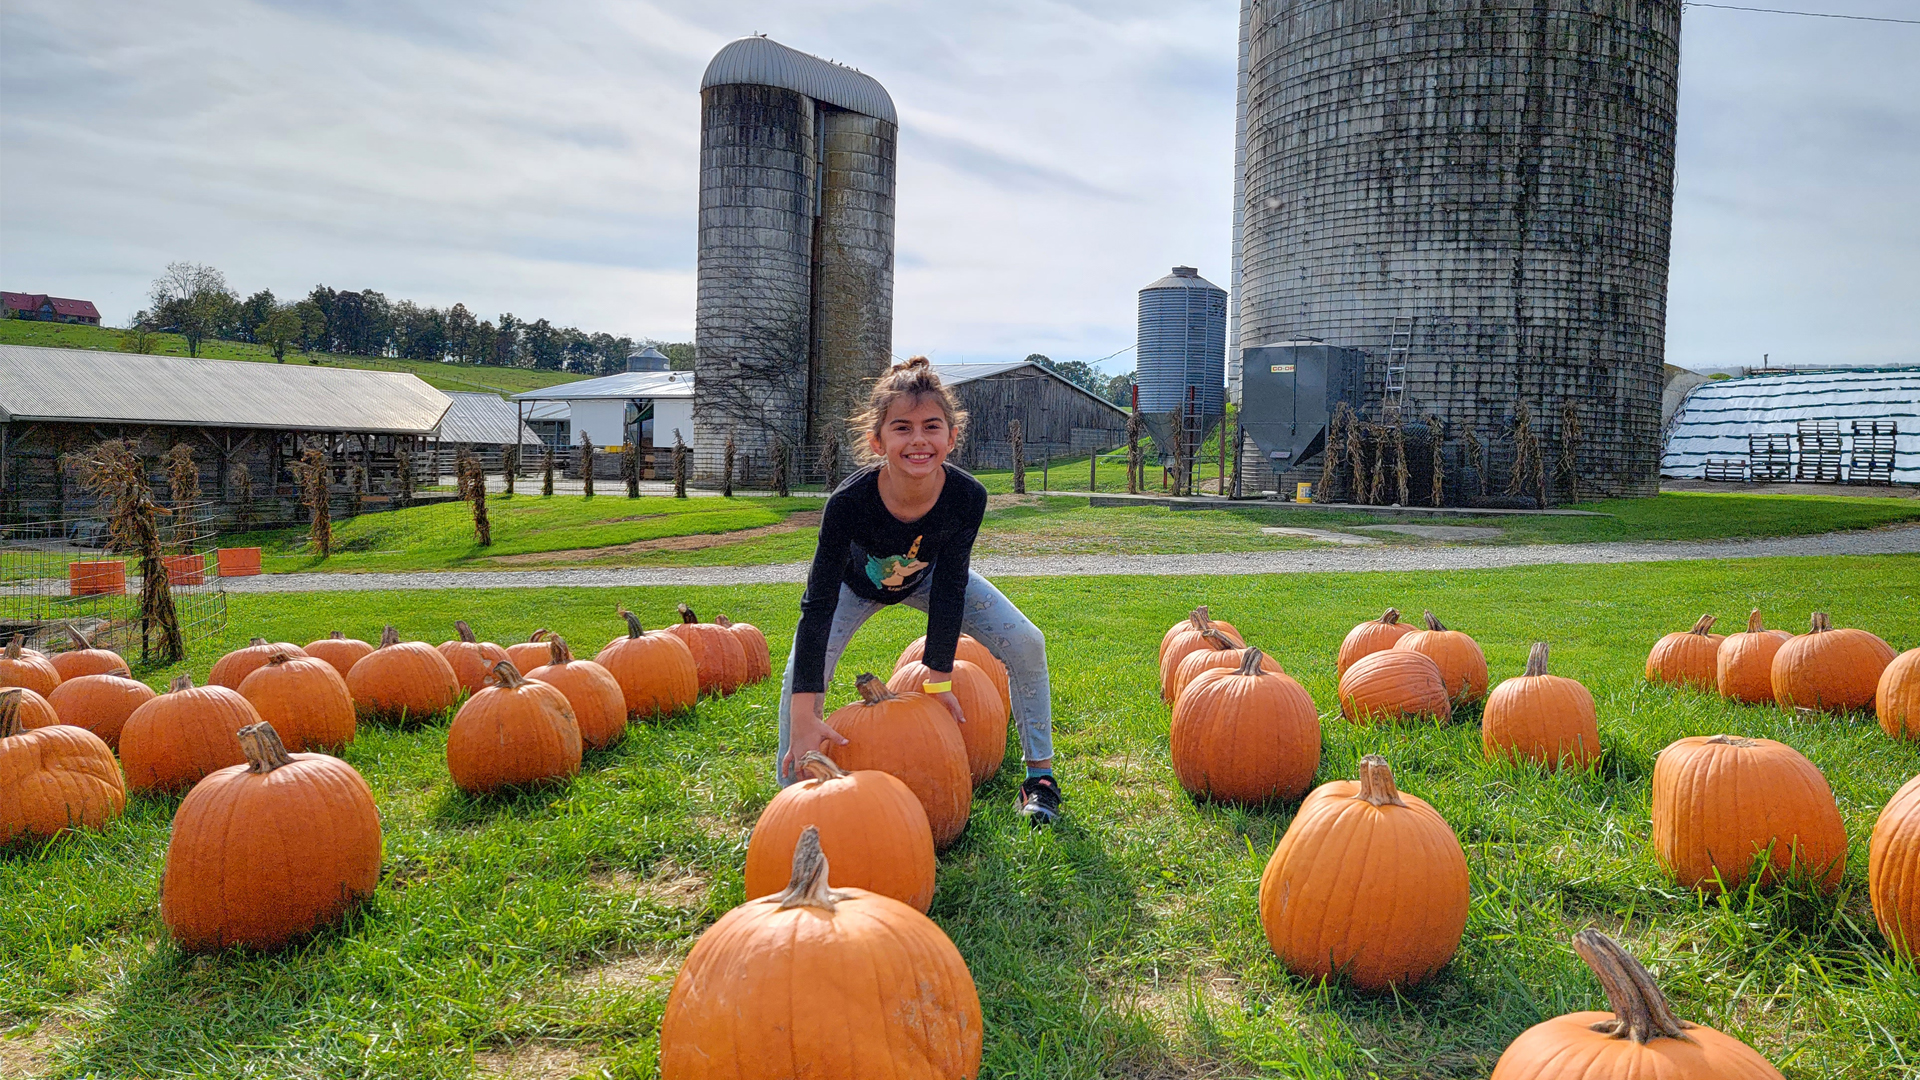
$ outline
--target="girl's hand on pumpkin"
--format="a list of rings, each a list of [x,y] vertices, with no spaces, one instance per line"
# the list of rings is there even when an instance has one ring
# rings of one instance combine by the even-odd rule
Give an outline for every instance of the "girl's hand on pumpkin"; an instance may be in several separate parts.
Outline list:
[[[961,705],[956,695],[951,690],[931,695],[938,701],[946,707],[956,723],[962,724],[966,722]]]
[[[827,725],[823,718],[824,695],[817,693],[794,693],[791,698],[790,713],[789,751],[780,764],[783,775],[792,776],[796,774],[798,761],[808,752],[825,750],[828,744],[845,745],[850,741]]]

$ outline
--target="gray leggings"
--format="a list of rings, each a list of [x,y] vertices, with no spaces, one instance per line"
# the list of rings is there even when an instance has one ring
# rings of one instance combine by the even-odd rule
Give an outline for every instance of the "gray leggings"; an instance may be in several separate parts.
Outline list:
[[[1013,719],[1018,731],[1024,757],[1031,762],[1052,758],[1050,684],[1043,636],[1034,624],[987,579],[970,571],[964,602],[962,632],[975,638],[1006,665],[1009,675]],[[825,659],[826,682],[830,685],[839,660],[854,633],[885,605],[862,598],[843,584],[838,597]],[[783,684],[779,716],[779,745],[776,770],[789,749],[794,656],[791,649]],[[931,574],[919,588],[901,603],[925,612]],[[778,778],[783,787],[798,777],[782,774]]]

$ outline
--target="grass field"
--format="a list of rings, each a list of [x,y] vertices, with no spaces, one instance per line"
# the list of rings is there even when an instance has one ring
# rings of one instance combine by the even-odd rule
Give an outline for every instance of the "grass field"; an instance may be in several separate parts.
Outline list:
[[[322,366],[402,372],[416,375],[437,389],[511,394],[585,378],[576,374],[488,366],[447,364],[376,357],[319,353],[304,354],[289,350],[285,363],[303,365],[315,360]],[[0,344],[32,345],[63,348],[121,351],[121,331],[109,328],[8,319],[0,321]],[[269,347],[225,340],[204,340],[198,353],[203,358],[275,363]],[[176,334],[155,334],[155,354],[188,356],[185,337]]]
[[[1747,1039],[1796,1080],[1920,1076],[1920,971],[1885,954],[1865,897],[1866,839],[1880,805],[1920,767],[1920,745],[1890,743],[1868,717],[1806,719],[1644,684],[1639,673],[1650,642],[1710,610],[1729,622],[1758,605],[1775,625],[1799,627],[1815,607],[1909,649],[1920,644],[1920,557],[1727,561],[1471,572],[1164,579],[1010,580],[1007,591],[1049,635],[1059,759],[1070,815],[1053,831],[1029,832],[1013,813],[1014,763],[979,791],[969,831],[943,858],[932,913],[965,955],[984,1001],[987,1077],[1484,1077],[1505,1043],[1538,1019],[1604,1002],[1567,943],[1573,930],[1599,925],[1652,964],[1682,1015]],[[283,955],[183,957],[164,940],[155,903],[173,798],[141,798],[108,830],[0,858],[0,1074],[77,1076],[652,1077],[656,1029],[675,965],[701,930],[739,900],[745,835],[770,794],[776,691],[770,682],[671,721],[636,728],[618,748],[592,756],[572,787],[492,801],[463,798],[447,781],[440,725],[406,732],[367,727],[345,755],[373,784],[386,826],[386,874],[376,898],[351,922]],[[1268,952],[1253,907],[1259,873],[1295,808],[1195,805],[1173,783],[1153,658],[1162,629],[1200,600],[1281,659],[1325,711],[1321,781],[1351,777],[1360,754],[1385,753],[1405,790],[1432,801],[1460,836],[1470,861],[1473,907],[1459,958],[1425,988],[1373,998],[1290,978]],[[1852,843],[1844,887],[1830,898],[1780,891],[1706,900],[1664,882],[1646,842],[1652,757],[1673,738],[1719,732],[1784,739],[1811,757],[1833,783]],[[1347,628],[1389,606],[1433,610],[1484,643],[1496,679],[1517,674],[1529,641],[1551,641],[1555,672],[1581,678],[1596,694],[1606,758],[1580,776],[1484,762],[1474,723],[1356,728],[1333,713],[1333,652]],[[658,626],[679,599],[764,626],[779,657],[795,623],[797,587],[674,590],[523,590],[235,597],[227,637],[186,666],[202,676],[219,650],[255,634],[304,642],[338,626],[364,638],[391,620],[407,635],[443,641],[457,616],[501,642],[550,625],[589,651],[614,633],[616,600]],[[908,611],[888,611],[859,637],[833,685],[833,703],[849,699],[851,674],[885,667],[924,623]]]
[[[276,530],[223,538],[223,545],[261,545],[269,572],[332,570],[341,572],[615,566],[748,565],[807,561],[818,535],[812,516],[823,506],[818,498],[691,499],[515,495],[493,497],[490,512],[495,542],[489,550],[473,544],[468,509],[457,503],[367,515],[335,524],[335,554],[323,561],[309,554],[304,530]],[[1091,508],[1084,498],[1032,496],[1020,501],[1005,495],[987,515],[976,551],[981,555],[1188,553],[1252,551],[1315,547],[1316,541],[1263,535],[1268,524],[1338,530],[1405,519],[1345,512],[1281,509],[1250,504],[1229,510],[1173,511],[1155,506]],[[1501,538],[1480,543],[1689,540],[1810,534],[1920,521],[1920,499],[1672,493],[1652,498],[1587,504],[1609,516],[1466,518],[1443,523],[1500,527]],[[1393,533],[1366,533],[1388,544],[1430,543]]]

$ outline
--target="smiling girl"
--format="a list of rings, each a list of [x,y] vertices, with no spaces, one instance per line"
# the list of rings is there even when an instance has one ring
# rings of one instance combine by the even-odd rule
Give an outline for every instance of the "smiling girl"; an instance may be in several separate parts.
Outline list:
[[[1008,667],[1012,709],[1028,770],[1020,792],[1020,812],[1036,825],[1051,823],[1059,813],[1061,795],[1052,771],[1050,688],[1044,640],[1035,625],[992,584],[969,568],[971,552],[988,499],[979,481],[946,461],[963,435],[966,417],[924,357],[913,357],[880,378],[855,426],[865,429],[867,450],[876,461],[847,479],[828,499],[802,605],[802,614],[787,667],[780,712],[779,779],[783,786],[797,780],[796,761],[808,750],[847,742],[823,720],[824,689],[852,635],[883,606],[902,602],[928,614],[924,663],[934,674],[924,687],[961,723],[965,720],[949,679],[959,637],[963,632],[978,640]]]

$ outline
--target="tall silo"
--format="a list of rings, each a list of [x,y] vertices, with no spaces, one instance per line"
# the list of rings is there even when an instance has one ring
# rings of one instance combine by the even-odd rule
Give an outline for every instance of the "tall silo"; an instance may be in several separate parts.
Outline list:
[[[1200,277],[1194,267],[1174,266],[1169,274],[1140,290],[1136,354],[1139,410],[1162,454],[1172,453],[1178,426],[1184,428],[1191,446],[1197,447],[1213,424],[1224,415],[1227,306],[1228,292]]]
[[[733,41],[714,56],[703,77],[696,333],[695,448],[717,452],[731,434],[742,453],[763,456],[779,439],[793,445],[818,445],[856,408],[865,384],[890,364],[897,116],[888,93],[870,76],[756,36]]]
[[[1446,5],[1353,0],[1242,0],[1246,93],[1238,344],[1244,348],[1312,338],[1370,353],[1363,411],[1438,416],[1453,443],[1469,431],[1497,448],[1523,401],[1551,452],[1560,444],[1564,407],[1577,418],[1576,467],[1585,490],[1630,494],[1656,491],[1664,324],[1674,160],[1681,0],[1486,0]]]

